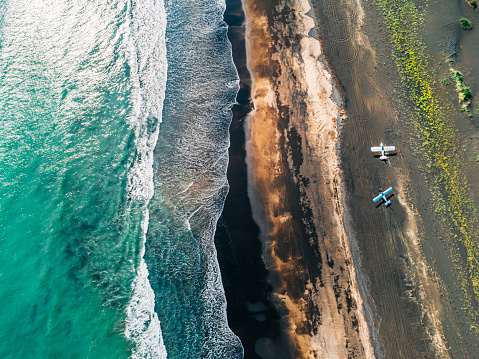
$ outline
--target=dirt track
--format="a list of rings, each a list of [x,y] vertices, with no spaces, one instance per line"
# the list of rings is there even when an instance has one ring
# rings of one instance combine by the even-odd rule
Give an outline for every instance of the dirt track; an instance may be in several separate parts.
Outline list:
[[[342,163],[353,227],[361,254],[362,270],[369,280],[370,302],[376,317],[376,326],[387,357],[401,358],[448,357],[474,357],[474,340],[465,325],[464,313],[457,310],[459,306],[457,280],[450,273],[454,265],[449,258],[447,247],[442,240],[444,230],[429,201],[429,193],[424,173],[419,168],[421,161],[410,141],[413,133],[405,113],[398,111],[395,97],[400,96],[400,79],[391,56],[388,31],[379,12],[373,3],[364,2],[364,8],[352,1],[314,2],[315,15],[320,22],[319,33],[328,57],[345,92],[347,118],[342,145]],[[368,148],[381,142],[397,146],[398,153],[385,163],[372,156]],[[395,189],[391,207],[376,206],[371,202],[378,188],[384,189],[391,186]],[[437,281],[437,273],[443,278]],[[472,348],[466,344],[466,336]]]

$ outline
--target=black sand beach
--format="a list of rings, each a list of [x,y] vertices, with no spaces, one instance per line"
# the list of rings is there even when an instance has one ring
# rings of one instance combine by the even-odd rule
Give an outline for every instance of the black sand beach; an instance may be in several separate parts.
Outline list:
[[[247,155],[249,180],[248,187],[250,200],[254,203],[253,216],[260,226],[264,252],[263,257],[270,271],[275,304],[283,303],[287,316],[283,327],[293,352],[291,357],[302,358],[329,355],[333,357],[362,357],[371,351],[361,300],[357,292],[354,272],[342,225],[342,206],[336,145],[338,123],[341,119],[341,104],[332,99],[336,90],[329,73],[317,58],[320,50],[319,42],[308,35],[313,19],[302,17],[301,11],[307,2],[286,1],[261,3],[248,1],[244,3],[248,16],[248,57],[250,69],[254,76],[253,88],[255,109],[248,123]],[[270,355],[269,349],[274,347],[274,342],[261,340],[255,346],[262,357],[276,358],[278,354]],[[308,84],[310,75],[317,79],[317,83]],[[302,53],[296,65],[296,52]]]
[[[388,208],[376,208],[371,199],[376,195],[378,188],[382,189],[392,186],[398,188],[395,176],[398,156],[391,157],[387,164],[370,155],[369,147],[383,142],[389,145],[397,145],[397,134],[393,132],[391,124],[395,117],[395,113],[381,96],[390,92],[388,88],[381,87],[388,81],[385,73],[381,78],[376,69],[378,62],[368,46],[358,46],[359,17],[358,10],[353,2],[314,2],[314,7],[317,18],[321,20],[320,35],[324,42],[324,47],[344,91],[347,105],[346,110],[348,117],[345,126],[342,144],[342,163],[348,196],[347,200],[353,220],[353,227],[360,248],[362,268],[370,282],[369,286],[381,340],[385,350],[385,357],[419,358],[426,357],[435,357],[434,352],[428,348],[425,330],[422,326],[420,309],[414,298],[410,298],[406,290],[411,284],[407,282],[407,265],[404,260],[408,257],[405,239],[407,213],[397,202],[397,197],[392,199],[396,203]],[[381,42],[389,44],[386,33],[379,36]]]
[[[224,18],[229,27],[228,36],[232,45],[233,57],[240,79],[240,91],[237,97],[237,103],[233,108],[233,117],[230,129],[230,137],[229,162],[227,175],[230,188],[218,226],[215,237],[215,241],[228,305],[227,310],[229,324],[234,333],[241,339],[245,352],[245,358],[260,358],[255,351],[256,342],[261,338],[271,339],[273,344],[269,358],[292,358],[291,352],[281,330],[281,319],[280,314],[271,301],[272,290],[268,271],[263,260],[263,247],[259,237],[259,229],[252,217],[250,202],[247,191],[247,170],[245,160],[245,134],[244,123],[247,115],[252,109],[251,96],[251,79],[246,63],[244,16],[241,0],[227,0]]]
[[[466,313],[459,308],[464,307],[459,280],[454,274],[455,265],[450,258],[450,248],[456,245],[446,239],[448,232],[430,200],[429,181],[418,146],[411,143],[414,131],[408,118],[413,113],[407,102],[398,104],[405,91],[394,62],[387,28],[380,12],[373,2],[363,2],[363,13],[354,1],[325,2],[313,2],[316,15],[321,22],[320,33],[328,57],[344,90],[348,114],[342,142],[342,162],[354,230],[358,239],[363,270],[370,281],[370,292],[380,336],[387,357],[422,358],[448,357],[471,358],[478,354],[477,338],[471,333]],[[429,2],[430,21],[424,34],[433,60],[443,59],[445,73],[449,72],[447,64],[450,54],[467,64],[475,55],[471,54],[463,59],[459,44],[465,35],[470,42],[470,35],[461,33],[458,20],[461,16],[478,17],[465,2]],[[394,205],[386,210],[366,205],[377,189],[390,186],[404,192],[395,194]],[[369,147],[380,142],[395,145],[399,152],[385,164],[368,155]],[[473,120],[465,122],[457,109],[451,116],[460,132],[457,136],[477,135]],[[411,216],[398,201],[405,193],[412,208],[419,239],[414,240],[408,220]],[[457,103],[457,94],[453,91],[443,93],[445,102]],[[469,177],[476,188],[477,166],[470,170]],[[441,328],[444,335],[443,345],[450,350],[442,351],[436,340],[441,336]],[[427,279],[421,272],[419,264],[423,259],[427,272]],[[470,84],[474,84],[473,71],[468,71]],[[439,329],[433,338],[435,325]],[[477,189],[470,194],[477,197]],[[452,45],[453,51],[448,53]]]
[[[447,229],[429,199],[428,184],[429,176],[423,165],[423,159],[411,139],[413,131],[407,117],[412,109],[407,101],[401,102],[405,92],[392,56],[389,34],[381,14],[374,2],[338,1],[313,1],[310,15],[315,17],[318,37],[322,43],[325,55],[342,89],[347,117],[341,141],[342,180],[346,190],[346,201],[351,217],[351,230],[357,241],[368,291],[364,298],[375,316],[369,330],[377,331],[379,338],[371,334],[375,357],[408,358],[475,358],[479,352],[477,337],[472,334],[467,314],[461,308],[464,304],[459,283],[449,253],[454,244],[446,236]],[[252,82],[246,64],[243,19],[240,0],[227,1],[226,20],[230,26],[229,36],[241,81],[241,90],[233,114],[228,179],[231,187],[217,231],[216,242],[228,305],[228,323],[243,342],[246,358],[295,358],[300,356],[298,349],[302,344],[289,340],[290,344],[282,348],[278,343],[288,343],[285,337],[297,314],[278,305],[277,295],[288,295],[293,301],[305,300],[306,280],[323,280],[324,268],[348,283],[340,257],[332,259],[337,252],[327,238],[334,229],[327,223],[329,194],[323,190],[311,204],[301,191],[296,178],[316,183],[317,177],[298,176],[303,160],[309,161],[302,145],[306,132],[290,130],[294,120],[287,107],[279,108],[282,118],[276,124],[279,133],[287,133],[281,143],[280,175],[273,186],[263,189],[280,191],[281,206],[275,206],[275,215],[289,214],[291,225],[282,226],[279,234],[262,243],[258,226],[253,219],[247,185],[244,120],[252,108],[250,96]],[[432,2],[426,42],[435,61],[452,54],[452,64],[463,67],[472,90],[477,87],[477,68],[472,61],[479,48],[471,33],[462,33],[454,28],[454,16],[461,13],[475,20],[479,17],[464,1],[455,5],[451,2]],[[294,38],[282,37],[274,28],[280,19],[286,25],[295,21],[288,9],[278,14],[272,1],[263,1],[255,6],[267,15],[272,44],[278,48],[294,46]],[[458,111],[451,114],[461,137],[471,146],[471,153],[479,155],[478,114],[468,120]],[[307,298],[302,308],[304,319],[296,334],[314,336],[325,315]],[[397,146],[397,152],[386,163],[372,156],[368,148],[381,142]],[[465,155],[473,198],[479,199],[478,166]],[[381,190],[390,186],[395,189],[391,207],[375,206],[371,199]],[[275,82],[280,73],[281,61],[270,61],[271,67],[261,67],[261,76]],[[334,287],[339,312],[342,292],[347,293],[348,284],[339,285],[337,281]],[[446,86],[442,95],[445,101],[455,102],[456,92]],[[271,245],[282,266],[275,265],[268,251]],[[319,212],[323,218],[319,225],[312,222]],[[358,350],[353,354],[363,358],[364,354]],[[266,191],[263,200],[268,204]],[[282,90],[276,87],[278,97]],[[293,31],[285,25],[285,31]]]

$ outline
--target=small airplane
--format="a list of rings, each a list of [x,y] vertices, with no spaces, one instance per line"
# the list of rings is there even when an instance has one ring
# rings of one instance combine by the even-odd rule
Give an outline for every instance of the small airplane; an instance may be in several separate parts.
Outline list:
[[[379,195],[373,199],[374,203],[377,203],[380,199],[384,200],[386,206],[389,206],[391,203],[391,201],[386,198],[387,195],[393,191],[392,186],[385,191],[383,193],[379,188]]]
[[[395,150],[395,147],[393,146],[384,146],[382,142],[380,145],[380,147],[371,147],[371,151],[374,152],[381,152],[380,160],[387,160],[388,158],[385,152],[390,152]]]

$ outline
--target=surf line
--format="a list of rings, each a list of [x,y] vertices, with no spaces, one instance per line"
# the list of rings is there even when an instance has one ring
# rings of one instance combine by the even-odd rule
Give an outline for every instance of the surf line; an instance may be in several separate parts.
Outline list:
[[[364,286],[358,285],[359,274],[355,267],[359,262],[353,244],[353,253],[347,233],[347,212],[344,205],[344,188],[341,184],[339,147],[342,124],[346,119],[343,100],[319,41],[308,34],[315,26],[314,19],[307,15],[312,8],[307,0],[283,0],[273,9],[250,0],[243,0],[246,17],[247,62],[252,78],[252,98],[254,109],[250,114],[246,125],[247,139],[248,190],[255,220],[261,229],[265,251],[265,260],[277,279],[274,284],[278,303],[287,310],[287,330],[298,357],[323,356],[345,357],[353,353],[359,357],[374,358],[376,354],[372,343],[373,335],[371,315],[365,300]],[[302,206],[303,214],[300,219],[288,203],[288,176],[293,179],[298,195],[294,200]],[[296,249],[302,244],[290,245],[294,241],[299,242],[300,232],[307,238],[302,245],[318,248],[316,256],[311,255],[309,263],[302,258],[307,253]],[[311,313],[304,311],[312,304],[319,311],[318,320],[305,324]],[[353,303],[351,313],[345,311],[352,297]],[[299,287],[303,289],[302,295],[291,295]],[[290,248],[290,253],[285,255],[284,247]]]
[[[166,46],[166,12],[163,0],[141,0],[134,3],[128,2],[122,31],[126,39],[124,50],[130,66],[132,86],[136,95],[134,112],[130,118],[130,123],[135,133],[135,143],[137,154],[128,175],[127,191],[130,198],[144,206],[141,226],[142,236],[139,265],[136,269],[137,274],[132,286],[133,295],[126,311],[127,316],[124,334],[134,345],[131,358],[153,357],[166,359],[167,353],[163,341],[159,318],[155,310],[155,295],[148,279],[148,269],[144,259],[146,238],[149,220],[148,204],[154,193],[153,172],[153,154],[158,138],[166,87],[167,71]],[[156,119],[153,130],[148,124],[150,118]],[[148,32],[142,27],[149,27]],[[151,66],[144,66],[148,61]]]

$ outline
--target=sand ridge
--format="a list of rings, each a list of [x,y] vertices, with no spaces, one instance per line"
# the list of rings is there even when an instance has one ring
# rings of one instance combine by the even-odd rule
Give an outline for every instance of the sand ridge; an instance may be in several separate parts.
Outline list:
[[[362,299],[357,287],[354,270],[344,229],[339,159],[337,154],[340,127],[345,118],[344,109],[330,69],[320,61],[322,50],[319,41],[307,35],[314,26],[314,20],[305,14],[310,10],[308,1],[286,1],[281,2],[269,13],[253,2],[245,1],[247,20],[248,58],[253,80],[252,94],[254,109],[248,121],[248,162],[250,170],[250,194],[252,201],[259,202],[261,210],[256,212],[255,218],[261,225],[265,241],[268,265],[276,274],[276,292],[289,314],[287,318],[290,336],[299,357],[326,357],[335,358],[358,357],[375,357],[370,341],[369,328],[364,316]],[[297,191],[297,199],[301,204],[301,213],[294,209],[294,197],[290,194],[292,181]],[[306,259],[307,250],[315,253],[310,259]]]

